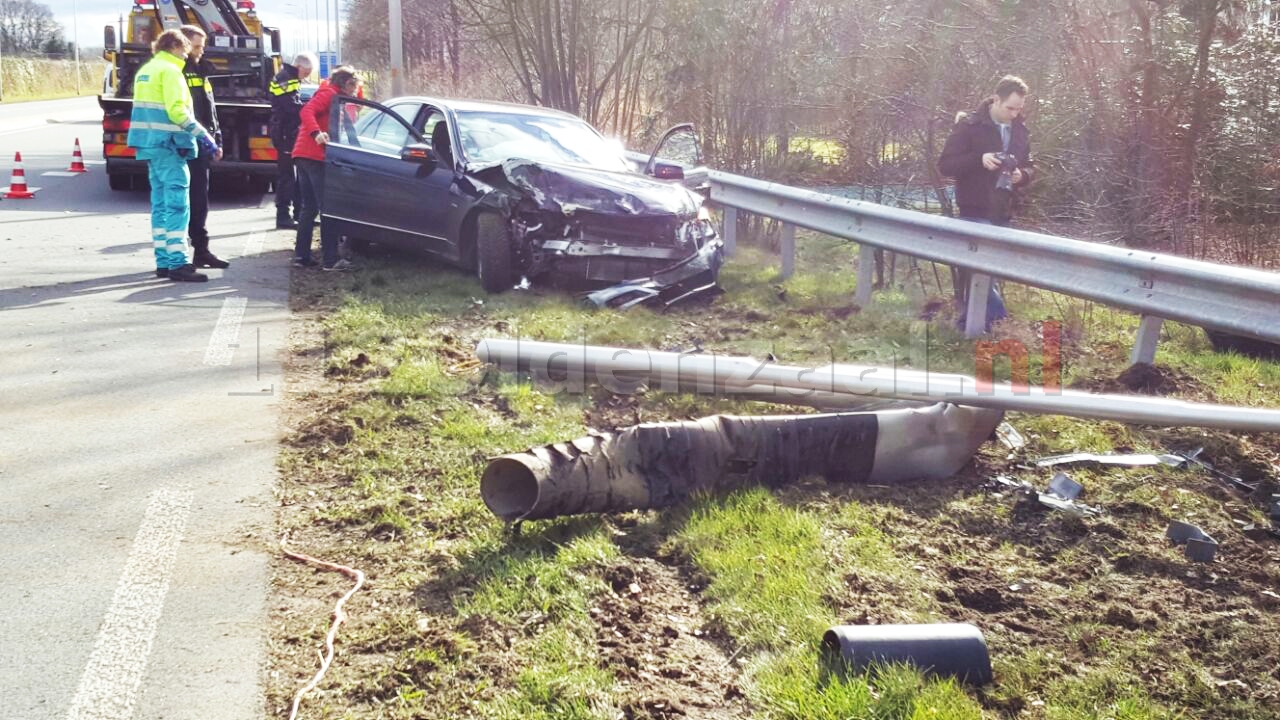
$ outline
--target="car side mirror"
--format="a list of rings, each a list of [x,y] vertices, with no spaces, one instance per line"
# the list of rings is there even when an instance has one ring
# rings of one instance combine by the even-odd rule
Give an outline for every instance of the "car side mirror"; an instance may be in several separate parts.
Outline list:
[[[116,40],[116,31],[114,26],[107,24],[104,28],[104,58],[109,59],[110,54],[117,51]]]
[[[438,164],[439,160],[437,153],[431,145],[423,143],[414,143],[406,146],[400,151],[400,157],[403,161],[412,162],[426,166],[431,170]]]
[[[270,50],[272,55],[280,55],[282,46],[281,43],[280,32],[278,28],[268,28],[267,30],[271,45]]]
[[[669,180],[683,180],[685,176],[683,168],[679,165],[671,163],[659,162],[654,162],[652,168],[652,174],[656,179]]]

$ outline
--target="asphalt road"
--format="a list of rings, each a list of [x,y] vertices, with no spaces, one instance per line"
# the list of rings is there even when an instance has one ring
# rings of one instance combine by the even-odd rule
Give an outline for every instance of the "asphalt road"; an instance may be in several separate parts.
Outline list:
[[[272,495],[288,326],[287,285],[290,236],[274,230],[270,195],[215,196],[209,224],[213,250],[233,264],[204,284],[178,284],[154,278],[146,192],[110,192],[102,164],[91,164],[88,175],[64,177],[77,136],[87,160],[101,162],[100,119],[93,97],[72,100],[0,106],[0,181],[7,190],[14,151],[22,151],[29,186],[41,187],[35,200],[0,200],[0,716],[8,720],[59,718],[232,720],[263,717],[264,627],[269,558],[275,554]]]

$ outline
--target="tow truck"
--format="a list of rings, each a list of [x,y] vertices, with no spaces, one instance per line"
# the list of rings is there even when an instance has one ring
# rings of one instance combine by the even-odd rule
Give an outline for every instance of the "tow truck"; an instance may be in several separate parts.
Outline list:
[[[281,65],[279,29],[262,26],[251,0],[177,0],[136,0],[121,30],[123,43],[117,44],[116,28],[108,24],[104,30],[104,58],[111,64],[98,102],[103,110],[103,149],[109,185],[114,191],[146,187],[147,167],[127,144],[132,104],[134,74],[152,56],[151,44],[162,31],[188,24],[200,26],[209,35],[204,56],[217,70],[211,78],[223,145],[223,159],[210,167],[215,176],[238,175],[248,190],[265,191],[276,174],[276,151],[269,138],[270,105],[267,87]]]

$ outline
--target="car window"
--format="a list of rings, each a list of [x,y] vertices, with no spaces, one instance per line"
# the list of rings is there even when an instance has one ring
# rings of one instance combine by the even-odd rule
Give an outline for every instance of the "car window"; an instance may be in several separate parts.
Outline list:
[[[371,138],[376,134],[378,126],[382,118],[382,113],[365,112],[358,115],[354,125],[357,136],[363,138]],[[367,110],[367,108],[359,108],[362,110]]]
[[[437,110],[432,109],[427,115],[421,128],[422,132],[424,138],[431,138],[435,128],[436,124],[444,120],[443,114]]]
[[[682,128],[667,136],[657,150],[656,159],[689,167],[700,165],[702,159],[697,133],[691,128]]]
[[[411,103],[402,103],[388,108],[398,115],[407,123],[412,124],[422,104],[410,102]]]
[[[408,127],[397,122],[392,117],[380,118],[379,126],[372,136],[376,142],[386,147],[392,147],[398,150],[404,146],[408,137],[409,131]]]
[[[461,112],[457,114],[458,132],[466,160],[477,165],[488,165],[514,158],[540,162],[580,165],[615,171],[630,171],[630,166],[616,145],[603,138],[587,123],[577,118],[511,113],[483,112]]]
[[[408,127],[383,109],[355,103],[343,102],[337,115],[342,126],[339,131],[331,134],[331,142],[350,147],[357,147],[381,153],[397,155],[408,141],[410,132]],[[418,106],[410,104],[392,109],[396,114],[407,113],[412,117],[417,111]]]
[[[453,167],[454,163],[453,145],[448,130],[448,125],[443,114],[438,110],[430,108],[422,124],[422,134],[426,142],[430,143],[440,159],[442,165],[446,167]]]

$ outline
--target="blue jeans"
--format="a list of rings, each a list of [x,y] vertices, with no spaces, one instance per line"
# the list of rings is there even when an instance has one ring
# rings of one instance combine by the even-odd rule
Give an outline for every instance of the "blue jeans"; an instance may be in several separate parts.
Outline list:
[[[994,323],[1009,316],[999,289],[999,282],[993,279],[989,291],[984,328],[984,332],[990,332]],[[959,219],[985,225],[996,225],[998,224],[986,219],[961,216]],[[968,279],[971,272],[961,272],[967,287]]]
[[[302,260],[312,260],[311,246],[315,222],[322,209],[322,201],[324,194],[324,173],[325,167],[323,162],[305,158],[295,158],[294,162],[298,176],[298,187],[301,203],[295,246],[295,258]],[[339,258],[337,236],[334,232],[325,232],[323,220],[321,222],[321,240],[322,264],[327,267],[333,266]]]

